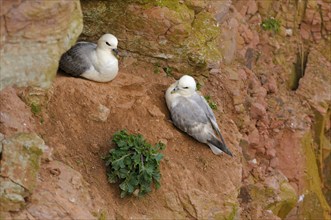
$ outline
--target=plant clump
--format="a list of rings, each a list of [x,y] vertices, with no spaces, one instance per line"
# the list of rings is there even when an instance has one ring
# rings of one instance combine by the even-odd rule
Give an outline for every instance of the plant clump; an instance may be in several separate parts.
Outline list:
[[[150,192],[152,183],[153,183],[157,190],[160,186],[160,162],[163,156],[159,151],[164,149],[165,145],[160,142],[153,146],[147,142],[141,134],[134,135],[128,134],[126,130],[122,130],[115,133],[112,140],[116,145],[116,147],[110,150],[108,154],[104,158],[107,169],[108,182],[113,183],[120,182],[121,198],[123,198],[128,195],[135,195],[142,196]]]
[[[217,104],[212,100],[211,96],[207,95],[205,96],[204,97],[209,105],[211,109],[216,110],[217,110]]]
[[[278,20],[272,17],[268,18],[262,21],[261,26],[263,30],[269,30],[275,32],[273,33],[278,33],[280,30],[281,23],[280,20]]]
[[[166,76],[170,77],[173,76],[172,70],[173,71],[172,67],[166,66],[167,67],[163,67],[163,69],[166,74]]]

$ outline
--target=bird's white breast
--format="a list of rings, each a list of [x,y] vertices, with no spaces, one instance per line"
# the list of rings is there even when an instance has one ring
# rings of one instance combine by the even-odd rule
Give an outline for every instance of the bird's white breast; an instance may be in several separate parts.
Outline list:
[[[89,70],[85,71],[82,75],[84,77],[88,79],[100,82],[106,82],[110,81],[115,78],[117,74],[119,69],[118,66],[118,61],[117,59],[111,52],[107,51],[99,50],[95,50],[91,55],[91,60],[93,65],[91,66]]]
[[[177,83],[174,83],[169,87],[168,88],[165,95],[167,105],[169,110],[173,108],[176,104],[177,106],[178,100],[175,98],[179,95],[175,94],[171,94],[172,90],[175,88],[176,84]]]

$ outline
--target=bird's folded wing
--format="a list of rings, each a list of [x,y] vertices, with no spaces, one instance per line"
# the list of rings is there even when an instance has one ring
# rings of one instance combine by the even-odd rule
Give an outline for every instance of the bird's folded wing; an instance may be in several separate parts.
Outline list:
[[[78,43],[65,53],[62,56],[60,62],[60,68],[67,73],[72,75],[75,76],[79,76],[90,68],[92,64],[91,57],[90,57],[92,53],[96,48],[96,44],[92,43],[83,42],[79,43]]]
[[[203,123],[203,125],[208,123],[209,121],[206,115],[201,107],[194,101],[184,97],[178,97],[179,101],[170,111],[171,111],[171,115],[173,123],[179,128],[184,131],[190,134],[194,134],[201,126]]]
[[[203,110],[205,112],[207,117],[211,123],[213,128],[221,139],[223,143],[225,143],[223,138],[222,136],[219,128],[214,114],[208,103],[205,99],[205,98],[200,95],[197,93],[193,95],[192,98]]]

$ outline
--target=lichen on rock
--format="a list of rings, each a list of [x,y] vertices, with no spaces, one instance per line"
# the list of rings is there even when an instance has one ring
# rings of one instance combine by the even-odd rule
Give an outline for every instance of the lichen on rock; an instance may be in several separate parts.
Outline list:
[[[306,166],[307,170],[306,171],[306,187],[307,191],[304,194],[303,201],[299,205],[297,213],[298,213],[298,216],[306,217],[308,216],[312,219],[327,219],[330,215],[330,208],[324,195],[322,189],[322,184],[321,179],[317,165],[316,161],[317,161],[314,151],[313,147],[314,143],[313,141],[312,134],[309,132],[305,134],[302,140],[302,145],[306,158]]]
[[[241,189],[245,191],[246,195],[240,194],[243,196],[250,199],[256,210],[270,210],[274,215],[284,219],[287,215],[294,207],[296,203],[297,199],[297,195],[293,187],[289,183],[288,179],[279,171],[274,171],[274,173],[271,173],[262,183],[250,184]],[[253,218],[259,218],[261,213],[252,213]]]
[[[120,39],[119,47],[127,51],[140,58],[150,60],[153,62],[162,62],[176,69],[183,74],[194,74],[198,75],[206,71],[208,66],[217,66],[221,60],[220,35],[221,31],[213,13],[207,11],[207,1],[203,4],[199,4],[189,1],[186,6],[186,2],[165,0],[159,1],[154,0],[144,1],[115,1],[109,2],[102,0],[94,2],[82,1],[85,26],[83,32],[82,39],[97,40],[100,35],[104,32],[109,32],[114,34]],[[200,10],[202,6],[206,10]]]
[[[185,43],[187,51],[188,61],[191,66],[200,68],[205,67],[209,64],[215,66],[215,63],[219,63],[221,59],[220,46],[218,43],[218,39],[220,36],[220,29],[216,21],[210,13],[206,12],[200,12],[195,18],[192,27],[192,31],[189,37],[187,38]]]
[[[37,176],[40,168],[41,158],[44,151],[47,147],[42,139],[34,133],[19,133],[2,141],[2,146],[0,174],[1,181],[0,182],[0,210],[7,211],[19,211],[25,204],[25,198],[32,193],[36,186]]]
[[[280,201],[278,201],[270,205],[269,206],[268,208],[272,210],[274,214],[283,219],[287,216],[287,215],[294,207],[297,201],[297,197],[296,193],[294,189],[288,182],[289,181],[284,181],[281,183],[279,183],[280,187],[279,198],[280,196]]]

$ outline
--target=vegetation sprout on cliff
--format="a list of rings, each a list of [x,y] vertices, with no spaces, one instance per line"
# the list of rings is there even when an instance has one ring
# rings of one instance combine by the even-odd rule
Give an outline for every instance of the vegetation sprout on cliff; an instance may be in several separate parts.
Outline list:
[[[212,100],[211,96],[207,95],[205,96],[204,97],[209,105],[211,109],[216,110],[217,110],[217,104]]]
[[[104,158],[107,168],[108,182],[113,183],[120,182],[121,198],[132,194],[142,196],[150,192],[152,183],[153,183],[157,189],[160,187],[160,177],[161,177],[159,165],[163,156],[159,151],[164,149],[165,145],[160,142],[153,146],[147,142],[141,134],[135,135],[129,134],[124,129],[115,133],[112,140],[117,145],[113,150],[112,148]]]
[[[280,30],[281,23],[280,20],[278,20],[272,17],[268,18],[262,21],[261,26],[264,30],[269,30],[275,32],[273,33],[278,33]]]

